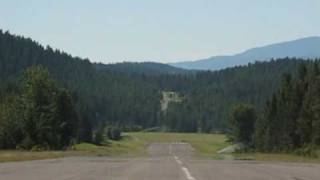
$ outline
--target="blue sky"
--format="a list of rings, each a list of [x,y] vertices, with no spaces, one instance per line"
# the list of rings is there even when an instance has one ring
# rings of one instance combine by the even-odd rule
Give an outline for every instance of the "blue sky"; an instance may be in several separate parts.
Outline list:
[[[2,0],[0,8],[0,29],[8,30],[12,33],[30,37],[44,45],[48,45],[63,50],[75,56],[87,57],[92,61],[99,62],[146,61],[171,62],[199,59],[217,55],[232,54],[254,47],[272,43],[296,39],[303,37],[320,35],[320,0],[314,0],[9,0]]]

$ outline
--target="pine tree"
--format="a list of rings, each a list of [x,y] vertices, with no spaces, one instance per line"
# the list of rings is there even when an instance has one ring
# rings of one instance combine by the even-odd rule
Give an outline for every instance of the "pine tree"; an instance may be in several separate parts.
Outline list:
[[[248,145],[252,145],[253,136],[255,124],[257,116],[256,117],[255,111],[252,106],[244,104],[237,104],[233,109],[231,113],[230,122],[232,131],[231,134],[232,140],[235,142],[240,142]]]

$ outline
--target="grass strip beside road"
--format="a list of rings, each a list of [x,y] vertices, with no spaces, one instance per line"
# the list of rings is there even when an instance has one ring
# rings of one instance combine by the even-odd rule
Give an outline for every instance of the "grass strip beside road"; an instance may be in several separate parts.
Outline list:
[[[62,151],[31,151],[9,150],[0,150],[0,162],[22,161],[31,160],[49,159],[65,157],[78,156],[135,156],[142,155],[144,152],[143,142],[133,138],[129,136],[125,136],[122,140],[118,141],[108,141],[108,144],[102,146],[98,146],[93,144],[85,143],[77,144],[68,150]]]
[[[234,153],[236,154],[232,154],[234,159],[237,160],[248,160],[265,161],[284,162],[306,163],[320,163],[320,158],[310,157],[305,156],[301,156],[291,153]]]
[[[217,151],[222,149],[228,146],[229,145],[226,141],[226,136],[222,134],[211,134],[189,133],[160,133],[154,132],[146,133],[142,133],[138,132],[140,133],[129,133],[129,135],[144,142],[146,144],[147,144],[155,142],[168,142],[166,143],[175,142],[183,142],[188,143],[195,149],[196,155],[213,157],[215,159],[222,159],[221,155],[217,154]]]
[[[297,162],[320,163],[320,158],[312,158],[300,156],[294,154],[278,153],[238,153],[223,155],[216,153],[230,144],[226,142],[226,138],[225,135],[219,134],[208,134],[186,133],[164,133],[152,132],[146,133],[141,132],[137,133],[128,133],[119,141],[108,141],[108,143],[103,146],[98,146],[87,143],[78,144],[69,150],[63,151],[29,151],[7,150],[0,150],[0,162],[46,159],[65,157],[76,156],[139,156],[146,155],[146,148],[148,144],[156,142],[164,143],[181,142],[189,143],[195,150],[195,155],[199,157],[204,157],[217,160],[229,159],[244,160],[270,161],[287,162]]]
[[[209,156],[215,159],[224,159],[215,152],[229,145],[225,141],[226,139],[224,135],[188,133],[154,133],[156,132],[144,133],[140,132],[138,133],[126,133],[123,139],[119,141],[110,141],[102,146],[98,146],[93,144],[85,143],[78,144],[73,146],[70,150],[62,151],[24,151],[12,150],[8,151],[4,150],[0,151],[0,162],[33,160],[46,159],[75,156],[140,156],[146,154],[146,148],[148,144],[155,142],[185,142],[190,144],[195,150],[197,155]]]

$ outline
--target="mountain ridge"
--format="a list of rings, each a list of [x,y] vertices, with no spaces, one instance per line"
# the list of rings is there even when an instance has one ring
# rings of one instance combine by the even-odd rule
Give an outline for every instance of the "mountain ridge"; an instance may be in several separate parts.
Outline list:
[[[209,58],[191,61],[186,61],[174,63],[170,63],[170,65],[180,68],[188,69],[205,70],[218,70],[236,66],[245,65],[249,63],[253,63],[256,61],[268,61],[271,59],[283,58],[287,57],[296,58],[312,59],[320,57],[320,36],[311,36],[308,37],[287,41],[257,47],[246,50],[240,53],[237,53],[233,55],[214,56]]]

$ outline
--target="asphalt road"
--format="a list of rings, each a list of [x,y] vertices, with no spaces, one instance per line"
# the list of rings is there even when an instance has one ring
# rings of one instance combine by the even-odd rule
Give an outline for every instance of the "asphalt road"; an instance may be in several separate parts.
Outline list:
[[[0,163],[0,180],[320,180],[320,164],[304,164],[244,161],[221,161],[192,158],[193,149],[189,144],[175,143],[155,143],[150,145],[148,149],[149,153],[148,157],[131,158],[85,157],[62,158],[60,159],[5,163]]]

